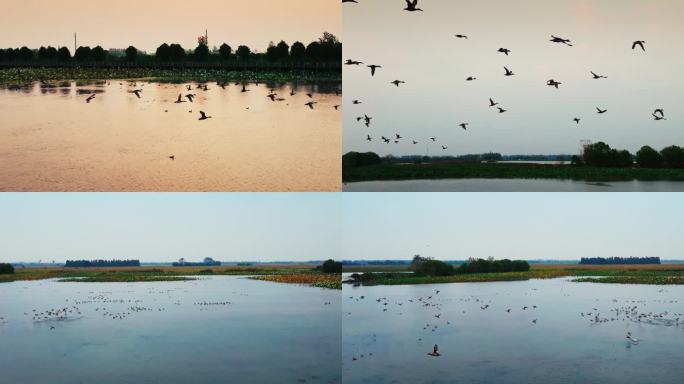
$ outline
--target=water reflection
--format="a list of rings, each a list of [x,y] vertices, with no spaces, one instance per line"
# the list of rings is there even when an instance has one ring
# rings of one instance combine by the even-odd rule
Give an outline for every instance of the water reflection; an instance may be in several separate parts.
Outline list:
[[[307,83],[264,82],[258,83],[166,83],[123,80],[80,81],[74,82],[40,82],[32,84],[0,86],[0,181],[1,191],[340,191],[341,172],[339,159],[341,138],[340,112],[335,107],[341,103],[340,84],[335,82]],[[196,94],[193,103],[175,103],[179,94]],[[205,111],[213,119],[199,122],[200,111]],[[278,94],[275,102],[267,98],[270,93]],[[140,99],[130,92],[141,88]],[[305,104],[315,102],[313,111]],[[241,92],[243,85],[249,92]]]

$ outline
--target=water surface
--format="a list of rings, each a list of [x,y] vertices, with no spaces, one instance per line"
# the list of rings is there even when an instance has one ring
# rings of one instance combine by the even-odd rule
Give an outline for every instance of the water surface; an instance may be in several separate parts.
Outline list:
[[[197,87],[205,84],[188,83],[178,84],[111,80],[95,82],[56,82],[46,85],[38,83],[23,87],[0,87],[0,191],[339,191],[341,176],[339,156],[341,135],[340,112],[334,109],[342,99],[334,94],[339,85],[330,83],[301,85],[295,84],[245,84],[249,92],[241,92],[243,85],[231,83],[222,88],[214,82],[206,83],[208,91]],[[194,102],[175,103],[179,94],[190,94],[196,94]],[[272,90],[284,101],[271,101],[267,96]],[[207,113],[212,119],[199,121],[199,110]],[[139,99],[129,91],[143,89]],[[316,101],[313,111],[304,104]],[[87,104],[86,99],[93,94],[97,95]]]
[[[541,179],[444,179],[440,180],[375,181],[367,182],[345,183],[342,188],[346,192],[491,192],[680,192],[684,191],[684,182],[666,181],[636,181],[614,182],[591,182],[567,180]]]
[[[127,283],[61,283],[53,280],[0,283],[0,352],[3,382],[12,383],[200,383],[234,382],[241,383],[340,383],[340,291],[251,280],[241,277],[216,276],[188,282]],[[49,315],[44,311],[66,308],[72,312]]]
[[[343,293],[343,375],[345,383],[605,383],[680,383],[684,370],[681,361],[684,356],[684,286],[611,285],[573,283],[566,279],[514,282],[468,283],[429,285],[357,287],[345,285]],[[427,356],[437,343],[442,357]],[[626,339],[627,331],[639,342],[635,343]],[[639,314],[650,314],[639,319]]]

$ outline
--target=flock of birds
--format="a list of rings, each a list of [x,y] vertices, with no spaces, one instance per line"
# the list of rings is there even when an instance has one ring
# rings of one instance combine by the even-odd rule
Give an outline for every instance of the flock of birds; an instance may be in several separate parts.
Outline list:
[[[364,316],[368,316],[368,311],[376,310],[393,316],[401,316],[407,313],[412,319],[408,324],[421,324],[413,336],[418,348],[423,347],[425,342],[430,341],[431,348],[426,354],[433,357],[442,357],[438,343],[446,334],[450,334],[449,327],[456,327],[459,320],[453,317],[460,315],[466,316],[473,312],[490,313],[495,316],[516,316],[505,321],[518,321],[522,319],[532,326],[537,325],[544,317],[537,304],[530,304],[518,306],[504,306],[489,299],[484,299],[474,295],[458,298],[440,295],[440,290],[432,290],[430,294],[412,298],[390,300],[386,297],[368,298],[364,295],[347,297],[351,303],[367,303],[359,311],[364,312]],[[660,310],[659,311],[647,310],[648,304],[647,300],[625,300],[623,305],[614,306],[604,312],[595,307],[579,313],[579,318],[588,320],[591,326],[621,323],[625,324],[627,347],[637,344],[641,341],[628,330],[631,323],[642,325],[684,327],[684,312]],[[378,334],[372,334],[370,338],[366,337],[361,343],[350,343],[355,351],[351,357],[352,362],[374,356],[372,351],[378,342]],[[667,305],[679,305],[679,300],[652,300],[652,303],[660,306]],[[352,316],[351,307],[345,304],[345,316]],[[456,303],[460,308],[455,310],[452,303]],[[616,299],[611,299],[614,305],[620,302]],[[451,343],[453,340],[441,341]],[[396,334],[387,337],[398,337]],[[427,321],[421,323],[421,318]]]
[[[173,104],[194,103],[197,94],[192,91],[199,91],[206,92],[211,90],[207,83],[196,83],[193,89],[193,84],[185,84]],[[286,97],[279,94],[277,89],[271,87],[266,97],[273,102],[287,102]],[[135,89],[126,91],[130,94],[133,95],[138,99],[142,99],[145,83],[141,83],[141,88],[137,88],[138,86],[137,82],[132,82],[127,85]],[[314,111],[316,105],[320,102],[314,100],[315,95],[313,91],[310,91],[305,94],[310,100],[302,106]],[[235,82],[234,86],[239,87],[241,93],[245,94],[251,91],[246,83]],[[95,100],[97,94],[102,92],[86,91],[88,95],[84,101],[89,104]],[[199,116],[197,121],[205,121],[214,117],[207,115],[206,111],[198,110]],[[216,81],[216,85],[224,90],[231,85],[228,81]],[[295,90],[291,89],[289,93],[290,98],[298,94]],[[336,97],[341,94],[341,91],[338,87],[335,92]],[[173,161],[177,159],[175,155],[171,155],[167,157]],[[339,110],[341,105],[333,105],[334,110]],[[168,108],[163,111],[168,114]],[[120,86],[124,86],[124,83],[119,83]],[[254,85],[259,86],[259,81]],[[110,81],[106,83],[110,86]],[[193,113],[192,109],[188,112]],[[289,102],[285,105],[289,106]],[[246,109],[250,109],[249,105]]]
[[[399,132],[392,135],[384,135],[379,138],[384,144],[399,144],[403,138]],[[410,12],[423,11],[418,5],[418,0],[405,0],[406,4],[405,11]],[[564,45],[569,47],[573,47],[572,40],[565,38],[551,35],[550,42]],[[655,121],[667,120],[663,108],[656,108],[651,115]],[[495,107],[498,114],[503,114],[509,111],[499,104],[489,97],[489,108]],[[645,40],[635,40],[631,46],[632,50],[639,48],[646,53]],[[366,64],[367,69],[369,67],[371,77],[374,77],[378,70],[383,68],[383,65],[373,64]],[[372,117],[365,114],[356,118],[357,122],[363,121],[366,127],[370,127]],[[545,84],[558,90],[563,83],[554,79],[549,79]],[[358,60],[348,59],[343,63],[348,66],[358,66],[363,65],[366,63]],[[607,79],[607,76],[597,74],[593,71],[589,71],[593,80]],[[503,76],[510,77],[516,74],[506,66],[502,66],[504,71]],[[508,56],[511,54],[512,50],[502,47],[496,51]],[[397,87],[407,84],[402,80],[395,80],[389,83]],[[456,125],[465,131],[468,131],[470,123],[466,122]],[[596,113],[602,115],[608,112],[608,109],[597,106]],[[433,143],[437,143],[437,138],[433,136],[425,140],[428,144]],[[469,39],[468,35],[462,34],[455,34],[454,36],[459,39]],[[420,138],[411,138],[410,141],[414,146],[420,143]],[[372,142],[374,137],[367,133],[365,141]],[[575,117],[571,120],[578,125],[582,119],[579,117]],[[356,0],[342,0],[342,3],[360,3]],[[464,81],[474,81],[478,79],[473,76],[469,76]],[[363,104],[360,100],[353,100],[352,105],[358,105]],[[447,144],[440,144],[442,151],[448,150]]]

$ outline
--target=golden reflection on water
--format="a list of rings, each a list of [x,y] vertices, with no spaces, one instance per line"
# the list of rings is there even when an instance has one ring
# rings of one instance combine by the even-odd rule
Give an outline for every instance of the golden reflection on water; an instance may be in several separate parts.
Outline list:
[[[171,84],[111,80],[90,83],[58,82],[52,84],[0,89],[0,191],[339,191],[341,187],[341,112],[333,107],[341,103],[341,96],[335,94],[338,84],[303,85],[287,84],[245,84],[249,92],[241,92],[242,84],[230,83],[222,88],[214,82],[208,83],[206,92],[195,83]],[[196,94],[194,102],[175,103],[179,94]],[[267,97],[272,89],[282,101],[272,101]],[[213,118],[200,122],[200,109]],[[142,89],[140,100],[130,90]],[[85,101],[93,92],[96,96],[89,104]],[[304,104],[316,101],[313,111]]]

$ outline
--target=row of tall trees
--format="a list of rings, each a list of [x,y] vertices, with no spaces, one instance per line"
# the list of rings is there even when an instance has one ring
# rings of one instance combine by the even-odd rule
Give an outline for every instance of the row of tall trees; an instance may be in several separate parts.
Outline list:
[[[684,148],[677,146],[669,146],[659,151],[649,146],[643,146],[634,156],[628,150],[620,150],[614,149],[604,142],[598,142],[584,147],[583,153],[581,157],[577,156],[573,157],[573,164],[594,166],[601,167],[619,167],[624,168],[633,167],[635,162],[639,167],[646,168],[684,168]]]
[[[457,267],[447,263],[418,255],[415,255],[411,264],[411,269],[416,275],[423,276],[447,276],[459,274],[490,273],[515,272],[522,272],[531,270],[528,262],[523,260],[510,260],[508,259],[496,260],[492,258],[484,259],[478,259],[472,258]]]
[[[217,49],[210,50],[205,40],[201,39],[196,47],[192,50],[185,49],[180,44],[172,43],[164,43],[158,47],[153,55],[145,55],[133,46],[128,47],[123,53],[115,55],[99,46],[93,48],[86,46],[78,47],[73,54],[67,47],[41,47],[37,50],[32,50],[27,47],[0,49],[0,62],[66,62],[70,61],[85,62],[126,61],[130,62],[155,60],[159,62],[173,62],[194,61],[198,62],[240,60],[265,60],[271,62],[294,61],[306,61],[333,62],[342,60],[342,43],[332,34],[325,32],[321,38],[305,46],[302,42],[296,41],[291,46],[282,40],[278,44],[270,43],[265,53],[257,53],[247,46],[241,45],[235,50],[229,45],[224,43]]]

